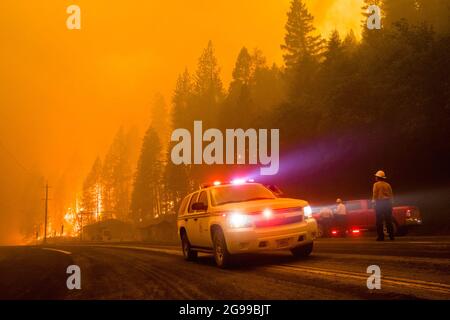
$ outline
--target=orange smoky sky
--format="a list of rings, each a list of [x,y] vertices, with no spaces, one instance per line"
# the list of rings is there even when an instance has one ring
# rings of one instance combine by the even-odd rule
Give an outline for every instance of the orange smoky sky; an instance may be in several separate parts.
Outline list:
[[[281,46],[290,0],[141,0],[117,1],[93,0],[1,0],[0,7],[0,142],[4,147],[0,151],[0,173],[2,177],[0,204],[0,233],[4,235],[5,218],[15,215],[14,197],[24,188],[20,185],[26,175],[25,169],[38,171],[51,183],[67,171],[71,171],[74,193],[97,155],[103,156],[119,126],[136,127],[141,133],[150,122],[150,104],[155,93],[161,92],[169,103],[177,75],[186,68],[195,72],[198,57],[209,40],[213,41],[225,86],[229,81],[236,57],[241,47],[261,49],[269,63],[282,64]],[[307,5],[315,17],[318,30],[325,36],[335,28],[344,33],[350,29],[359,30],[362,0],[308,0]],[[66,26],[66,7],[76,3],[81,9],[81,30],[68,30]]]

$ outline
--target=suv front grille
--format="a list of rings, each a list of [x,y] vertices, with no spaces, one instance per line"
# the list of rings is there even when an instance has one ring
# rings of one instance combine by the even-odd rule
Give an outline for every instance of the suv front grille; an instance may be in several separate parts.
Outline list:
[[[303,215],[295,215],[297,216],[279,218],[275,218],[267,220],[261,220],[255,221],[255,227],[259,228],[276,226],[289,224],[298,223],[303,221]]]

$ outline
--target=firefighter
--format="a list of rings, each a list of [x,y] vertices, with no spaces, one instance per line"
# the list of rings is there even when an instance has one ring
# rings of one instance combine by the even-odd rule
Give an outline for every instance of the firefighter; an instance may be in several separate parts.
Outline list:
[[[377,241],[384,241],[384,234],[383,221],[386,226],[389,237],[392,241],[394,239],[392,215],[393,193],[390,184],[386,182],[387,178],[384,171],[380,170],[375,173],[375,179],[376,181],[373,186],[373,196],[372,201],[375,205],[376,219]]]
[[[345,236],[347,231],[347,212],[346,207],[342,200],[339,197],[336,201],[337,205],[335,213],[335,217],[336,225],[340,231],[341,236]]]

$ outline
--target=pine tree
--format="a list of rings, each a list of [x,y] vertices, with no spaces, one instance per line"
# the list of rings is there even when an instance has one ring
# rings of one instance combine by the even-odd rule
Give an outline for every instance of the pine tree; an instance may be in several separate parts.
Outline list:
[[[169,130],[170,122],[167,104],[164,98],[160,93],[156,93],[154,96],[151,108],[151,123],[153,124],[154,128],[158,134],[160,141],[168,141]],[[165,144],[161,147],[167,147]]]
[[[213,46],[210,40],[199,59],[197,70],[194,79],[194,87],[193,104],[190,111],[191,111],[196,120],[202,120],[204,128],[217,127],[217,119],[219,108],[224,96],[222,82],[220,78],[220,70],[215,55]]]
[[[251,78],[254,80],[256,72],[261,69],[267,68],[266,59],[263,53],[260,49],[256,48],[254,48],[251,55]]]
[[[102,186],[101,184],[102,165],[101,161],[99,157],[97,157],[89,173],[84,181],[83,185],[82,198],[82,206],[85,212],[91,213],[90,218],[95,219],[100,218],[101,212],[101,194]]]
[[[222,82],[220,78],[220,69],[216,58],[212,41],[209,41],[207,46],[200,57],[198,63],[197,71],[195,77],[195,93],[200,96],[207,96],[212,99],[216,101],[221,97],[223,91]]]
[[[311,97],[310,92],[319,68],[323,49],[323,41],[319,35],[315,35],[316,31],[313,25],[313,17],[308,11],[305,4],[302,0],[292,0],[290,10],[287,15],[285,42],[281,47],[285,52],[283,57],[285,62],[285,78],[288,85],[288,93],[289,99],[292,103],[291,108],[297,110],[284,110],[286,117],[290,112],[291,118],[294,113],[298,115],[307,112],[305,108],[312,108],[314,101],[305,101]]]
[[[164,176],[163,174],[165,192],[167,204],[167,211],[173,213],[177,211],[179,203],[183,197],[187,194],[190,189],[189,171],[189,167],[185,165],[176,165],[172,163],[170,151],[171,151],[176,142],[171,142],[169,150],[166,155],[166,164],[164,168]],[[172,100],[171,118],[171,122],[174,129],[181,128],[190,129],[195,118],[193,117],[191,112],[193,92],[193,86],[191,77],[187,69],[181,74],[180,74],[177,80]]]
[[[347,53],[352,53],[357,49],[358,43],[354,32],[353,29],[349,31],[346,36],[342,42],[342,46],[343,50]]]
[[[252,76],[251,94],[251,98],[258,111],[259,121],[266,120],[270,120],[268,114],[285,99],[286,92],[285,88],[286,84],[283,78],[281,69],[275,64],[270,67],[264,64],[259,65],[255,70],[253,78]],[[264,125],[261,123],[260,127],[270,127],[270,125]]]
[[[251,109],[250,89],[249,86],[252,75],[253,64],[252,57],[244,46],[240,51],[235,64],[232,74],[232,80],[229,87],[228,94],[221,108],[220,119],[220,126],[222,129],[231,128],[244,128],[249,125],[248,120],[252,118],[253,116]]]
[[[160,162],[161,145],[156,130],[150,125],[144,137],[141,150],[134,181],[132,195],[131,206],[130,206],[132,218],[136,223],[145,222],[157,217],[159,213],[159,198],[162,191],[160,186],[161,182],[161,160]]]
[[[172,100],[173,109],[172,109],[170,118],[172,127],[176,129],[177,128],[190,128],[194,119],[191,114],[191,110],[188,109],[192,106],[193,87],[192,80],[190,74],[186,68],[185,71],[178,77]]]
[[[233,78],[232,83],[237,83],[241,85],[243,84],[248,85],[250,80],[252,69],[252,58],[248,51],[246,47],[243,47],[239,53],[235,66],[232,73]]]
[[[130,185],[131,179],[130,156],[131,151],[128,137],[125,133],[123,128],[120,128],[115,137],[112,144],[105,157],[103,166],[102,175],[103,186],[102,191],[102,198],[105,218],[116,218],[124,220],[128,219]]]
[[[288,19],[285,26],[286,34],[284,38],[285,42],[281,47],[286,53],[283,56],[287,70],[295,70],[300,63],[304,60],[318,57],[321,50],[322,42],[320,36],[314,35],[315,29],[313,22],[314,17],[307,10],[306,6],[302,0],[292,0],[290,10],[287,15]]]
[[[334,30],[331,35],[327,42],[325,56],[325,63],[328,63],[338,58],[342,51],[342,42],[338,31]]]

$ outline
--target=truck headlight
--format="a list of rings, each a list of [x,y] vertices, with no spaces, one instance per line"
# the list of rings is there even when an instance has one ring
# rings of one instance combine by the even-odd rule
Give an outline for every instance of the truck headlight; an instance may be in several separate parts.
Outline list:
[[[306,205],[303,209],[305,219],[306,218],[312,218],[312,209],[309,205],[307,207]]]
[[[229,221],[230,227],[235,228],[242,228],[251,227],[251,221],[249,217],[247,215],[239,213],[232,213],[229,217]]]

